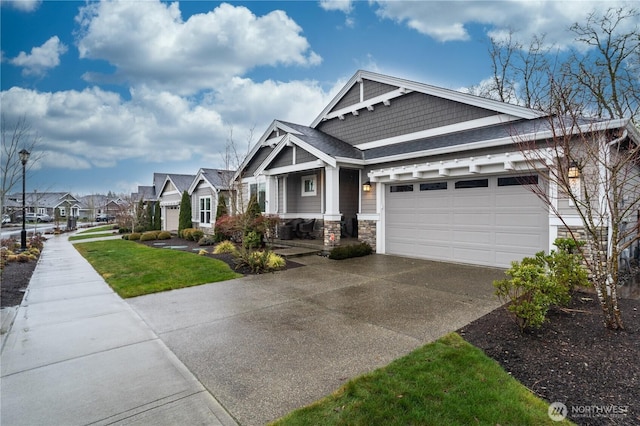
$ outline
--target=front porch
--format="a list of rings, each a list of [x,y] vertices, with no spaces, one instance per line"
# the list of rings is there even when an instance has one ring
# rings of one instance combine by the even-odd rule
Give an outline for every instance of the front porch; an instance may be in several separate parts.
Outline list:
[[[325,245],[323,239],[295,239],[287,240],[275,239],[269,243],[275,253],[286,258],[290,258],[316,254],[322,255],[326,255],[335,247],[348,245],[359,244],[360,242],[357,238],[347,237],[343,237],[338,244],[333,244]]]

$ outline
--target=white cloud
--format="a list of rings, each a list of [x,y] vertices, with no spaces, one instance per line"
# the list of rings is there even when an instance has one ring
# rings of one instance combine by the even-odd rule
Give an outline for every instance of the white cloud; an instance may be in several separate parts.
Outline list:
[[[43,0],[0,0],[1,5],[11,7],[18,10],[25,12],[31,12],[35,11],[39,7]]]
[[[353,1],[349,0],[320,0],[319,4],[322,9],[329,11],[338,11],[343,12],[347,14],[353,10]]]
[[[0,101],[8,121],[24,116],[41,138],[41,149],[48,152],[46,167],[81,169],[89,167],[112,167],[126,160],[173,163],[181,161],[194,161],[197,167],[218,167],[231,128],[243,143],[249,130],[254,128],[254,143],[274,118],[308,125],[339,88],[333,88],[327,94],[316,81],[279,82],[270,80],[260,83],[237,77],[215,91],[194,99],[140,85],[131,91],[131,100],[125,100],[117,94],[94,87],[79,91],[61,91],[50,93],[15,87],[0,93]]]
[[[314,66],[321,62],[321,57],[311,50],[308,41],[301,35],[302,29],[285,12],[277,10],[258,17],[245,7],[222,4],[206,14],[196,14],[183,21],[178,3],[142,2],[125,1],[92,3],[82,8],[76,19],[80,26],[77,42],[81,58],[103,59],[115,66],[117,76],[135,85],[142,84],[158,89],[174,91],[183,94],[192,94],[204,89],[213,89],[219,84],[259,66]],[[96,75],[87,74],[86,78],[97,79]]]
[[[633,5],[628,1],[609,1],[605,2],[587,1],[525,0],[497,1],[437,1],[415,2],[372,0],[377,6],[376,12],[379,17],[395,21],[441,42],[456,41],[466,41],[471,38],[467,27],[473,23],[487,26],[486,30],[489,35],[498,35],[511,28],[525,39],[530,39],[531,35],[546,35],[547,40],[553,40],[556,46],[561,48],[569,46],[573,41],[573,35],[566,30],[572,23],[584,19],[587,13],[595,10],[602,11],[624,5]]]
[[[22,75],[34,75],[38,76],[43,75],[46,71],[59,65],[61,55],[67,52],[68,48],[60,40],[57,36],[53,36],[41,46],[32,48],[31,53],[20,52],[18,56],[10,60],[12,64],[23,68]]]

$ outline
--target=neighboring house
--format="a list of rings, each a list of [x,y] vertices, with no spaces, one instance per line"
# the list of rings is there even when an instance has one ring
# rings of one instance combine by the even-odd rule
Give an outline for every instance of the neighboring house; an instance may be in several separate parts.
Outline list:
[[[81,203],[76,197],[67,192],[41,192],[34,191],[25,194],[25,207],[27,213],[46,214],[55,220],[57,210],[61,218],[78,217]],[[11,217],[13,221],[18,221],[18,217],[22,217],[22,193],[16,193],[7,196],[5,202],[5,209]]]
[[[80,202],[79,207],[79,212],[78,217],[83,220],[95,221],[96,218],[101,214],[116,216],[121,212],[126,204],[125,201],[118,197],[114,198],[111,198],[105,195],[93,194],[79,197]]]
[[[158,195],[157,199],[160,203],[161,208],[162,230],[171,231],[177,231],[179,226],[179,218],[181,198],[184,191],[188,191],[196,175],[172,174],[165,174],[165,178],[163,182],[159,187]]]
[[[193,226],[200,228],[206,233],[213,234],[219,195],[225,196],[226,206],[231,206],[231,192],[229,187],[234,175],[234,171],[202,168],[198,172],[188,189],[188,192],[191,197],[192,213],[192,217]]]
[[[551,248],[556,236],[563,234],[562,225],[545,203],[526,188],[535,181],[543,185],[514,141],[541,142],[551,137],[549,117],[538,111],[407,80],[359,70],[309,126],[275,120],[252,149],[236,175],[245,201],[252,193],[257,196],[264,214],[278,214],[283,219],[301,218],[316,219],[316,231],[326,244],[339,242],[341,234],[357,235],[360,240],[368,242],[380,253],[507,268],[511,261]],[[621,129],[638,143],[638,133],[627,120],[613,120],[596,124],[602,130]],[[546,185],[547,191],[554,191],[554,185]]]

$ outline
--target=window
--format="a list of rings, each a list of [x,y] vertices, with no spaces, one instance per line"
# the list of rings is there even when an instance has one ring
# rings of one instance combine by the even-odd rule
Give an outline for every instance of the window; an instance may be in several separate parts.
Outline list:
[[[211,224],[211,196],[203,197],[199,198],[200,212],[200,224]]]
[[[498,178],[498,187],[507,186],[530,185],[534,185],[538,184],[538,175],[531,175],[529,176],[524,176],[504,177]]]
[[[412,184],[410,185],[394,185],[390,186],[390,191],[391,193],[398,192],[412,192],[413,190],[413,186]]]
[[[420,184],[420,191],[442,190],[447,190],[447,182],[435,182],[433,183],[424,183]]]
[[[301,196],[305,197],[306,196],[317,196],[317,184],[316,175],[302,176],[302,189]]]
[[[467,180],[459,181],[455,182],[455,189],[476,188],[484,188],[488,187],[488,179],[476,179],[474,180]]]
[[[256,184],[250,184],[249,189],[249,196],[251,197],[254,195],[256,195],[259,206],[261,212],[265,212],[266,190],[266,183],[258,183]]]

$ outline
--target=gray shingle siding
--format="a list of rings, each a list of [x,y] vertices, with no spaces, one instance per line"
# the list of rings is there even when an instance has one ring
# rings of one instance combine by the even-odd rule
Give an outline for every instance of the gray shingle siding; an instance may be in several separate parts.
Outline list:
[[[364,99],[365,101],[391,91],[398,89],[398,87],[386,84],[365,79],[363,80],[364,90]]]
[[[271,153],[272,149],[268,147],[263,147],[258,150],[245,169],[245,176],[251,176],[255,171],[262,163],[270,153]]]
[[[492,111],[415,92],[392,100],[390,106],[376,105],[374,111],[360,110],[358,117],[350,114],[345,115],[343,121],[337,118],[320,123],[316,128],[319,130],[353,145],[439,127],[490,116],[497,114]]]
[[[340,100],[332,109],[332,111],[338,110],[355,104],[360,102],[360,89],[359,84],[355,84]]]
[[[293,147],[285,147],[276,157],[273,162],[270,163],[268,167],[270,168],[274,168],[288,166],[293,164]]]
[[[318,158],[317,157],[307,151],[304,150],[300,148],[296,148],[296,162],[297,164],[314,161]]]

